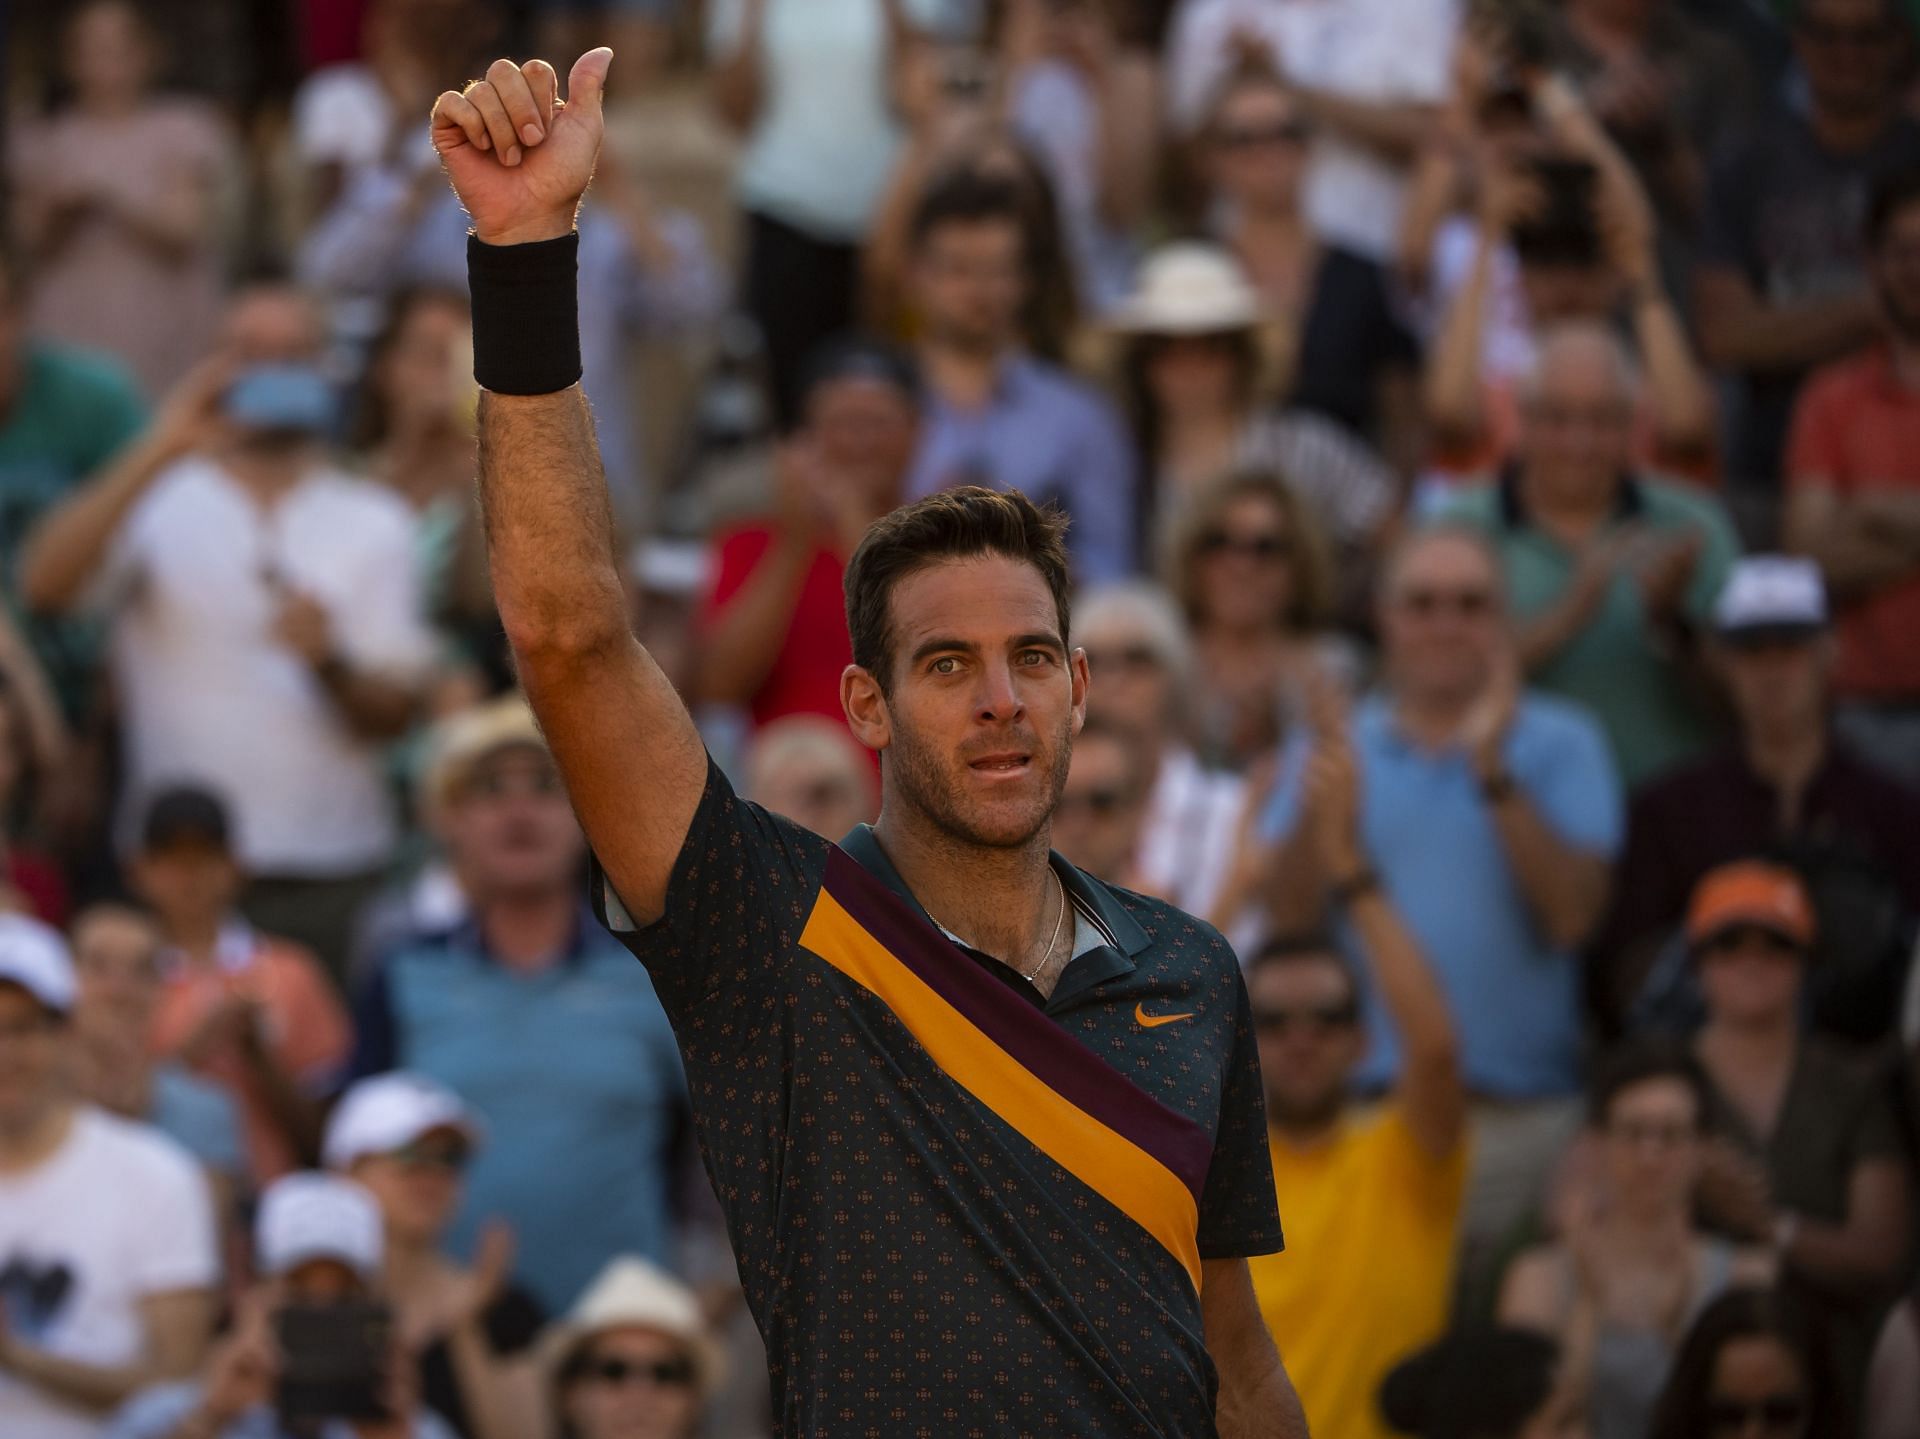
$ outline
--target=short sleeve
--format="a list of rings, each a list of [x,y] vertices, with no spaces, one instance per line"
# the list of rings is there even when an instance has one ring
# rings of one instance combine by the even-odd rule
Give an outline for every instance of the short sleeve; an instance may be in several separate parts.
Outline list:
[[[1587,713],[1567,704],[1546,705],[1537,700],[1523,702],[1532,713],[1530,723],[1518,727],[1509,744],[1508,760],[1520,785],[1557,836],[1566,843],[1585,852],[1610,858],[1621,848],[1624,826],[1622,787],[1603,731]]]
[[[679,1016],[722,990],[755,990],[775,983],[808,920],[821,885],[831,847],[821,838],[737,796],[719,767],[709,760],[706,786],[674,866],[663,916],[646,927],[637,927],[595,861],[591,895],[597,916],[646,968],[668,1016]]]
[[[1231,965],[1236,997],[1233,1042],[1225,1078],[1215,1144],[1199,1209],[1198,1248],[1203,1261],[1276,1253],[1284,1247],[1264,1106],[1264,1092],[1249,998],[1237,964]]]
[[[712,583],[704,601],[697,626],[702,629],[714,624],[745,586],[771,548],[773,535],[765,526],[754,525],[737,528],[722,535],[716,543]]]
[[[1843,473],[1845,462],[1844,427],[1845,411],[1830,375],[1816,374],[1803,389],[1793,411],[1785,470],[1788,486],[1794,491],[1843,488]]]
[[[184,1150],[157,1133],[142,1134],[140,1142],[154,1146],[137,1185],[129,1188],[140,1196],[140,1242],[129,1256],[131,1289],[143,1297],[188,1290],[213,1289],[220,1276],[214,1208],[206,1175]]]
[[[1370,1142],[1375,1145],[1379,1180],[1415,1200],[1428,1218],[1451,1227],[1464,1201],[1470,1145],[1464,1131],[1461,1138],[1446,1155],[1436,1156],[1421,1143],[1410,1126],[1404,1109],[1397,1103],[1383,1105],[1369,1132]]]
[[[134,380],[128,372],[116,365],[103,365],[96,371],[85,421],[86,447],[83,463],[88,474],[95,473],[144,430],[147,420],[147,413]]]

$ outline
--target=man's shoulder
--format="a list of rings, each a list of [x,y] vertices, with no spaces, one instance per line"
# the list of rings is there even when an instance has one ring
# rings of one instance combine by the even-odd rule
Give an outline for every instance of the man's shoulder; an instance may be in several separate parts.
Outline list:
[[[138,387],[125,364],[105,353],[43,341],[32,344],[27,351],[27,390],[36,399],[57,406],[65,413],[104,411],[116,416],[127,410],[142,408]]]
[[[1732,523],[1725,505],[1715,496],[1695,486],[1652,473],[1640,476],[1638,480],[1649,520],[1660,526],[1707,528],[1731,532]]]
[[[112,1170],[130,1184],[194,1184],[198,1173],[195,1161],[181,1145],[152,1125],[127,1119],[89,1105],[78,1110],[69,1144],[79,1147],[76,1154],[88,1167]]]
[[[1024,356],[1016,362],[1013,373],[1029,404],[1043,404],[1052,409],[1062,418],[1107,424],[1114,421],[1116,412],[1105,394],[1097,387],[1070,370],[1046,360],[1031,356]]]
[[[1500,513],[1500,487],[1489,478],[1463,485],[1445,498],[1426,519],[1427,526],[1461,525],[1492,531],[1496,529]]]
[[[1606,746],[1604,730],[1591,712],[1578,702],[1555,695],[1529,690],[1523,695],[1515,714],[1514,741],[1522,746],[1552,751],[1558,761],[1583,752],[1604,754]]]

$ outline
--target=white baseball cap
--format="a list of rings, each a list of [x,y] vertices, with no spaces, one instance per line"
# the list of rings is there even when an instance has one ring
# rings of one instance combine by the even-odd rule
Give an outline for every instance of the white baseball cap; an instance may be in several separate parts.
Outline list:
[[[0,982],[16,984],[27,991],[46,1009],[64,1015],[71,1011],[76,998],[76,977],[67,944],[59,932],[37,920],[20,914],[0,913]]]
[[[345,1093],[330,1118],[323,1141],[322,1158],[328,1169],[345,1170],[361,1157],[391,1153],[438,1129],[453,1129],[476,1145],[483,1139],[483,1125],[458,1095],[432,1078],[404,1071],[395,1071],[360,1080]]]
[[[384,1260],[383,1220],[375,1200],[363,1186],[337,1175],[308,1171],[288,1175],[272,1183],[261,1197],[255,1221],[256,1263],[263,1274],[276,1278],[311,1260],[334,1260],[345,1264],[367,1280],[377,1278]]]
[[[1737,560],[1720,592],[1714,611],[1714,626],[1721,638],[1737,643],[1765,638],[1807,638],[1826,629],[1830,619],[1824,582],[1818,565],[1808,558],[1768,553]]]

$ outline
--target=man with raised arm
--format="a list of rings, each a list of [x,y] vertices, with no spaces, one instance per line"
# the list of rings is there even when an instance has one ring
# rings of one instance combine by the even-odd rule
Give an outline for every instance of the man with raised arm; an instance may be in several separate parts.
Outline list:
[[[852,733],[882,756],[882,818],[834,846],[735,797],[665,677],[628,631],[591,421],[579,390],[572,218],[595,164],[609,51],[595,50],[575,64],[564,104],[551,66],[497,61],[483,80],[437,101],[433,137],[475,226],[470,252],[481,440],[481,486],[498,606],[532,702],[598,859],[603,916],[648,968],[680,1041],[703,1151],[768,1353],[782,1435],[1305,1436],[1299,1405],[1257,1311],[1245,1259],[1281,1246],[1249,1005],[1234,955],[1215,931],[1173,908],[1102,884],[1050,853],[1048,833],[1089,684],[1084,654],[1070,650],[1063,523],[1017,495],[970,489],[935,496],[878,522],[850,560],[845,585],[853,657],[840,692]]]

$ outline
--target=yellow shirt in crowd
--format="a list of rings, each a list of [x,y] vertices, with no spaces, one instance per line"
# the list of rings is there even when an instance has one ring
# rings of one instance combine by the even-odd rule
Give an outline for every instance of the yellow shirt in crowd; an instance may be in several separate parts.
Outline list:
[[[1466,1178],[1466,1143],[1445,1159],[1435,1159],[1417,1142],[1399,1109],[1390,1105],[1347,1121],[1324,1145],[1298,1150],[1275,1135],[1269,1138],[1286,1250],[1249,1261],[1259,1305],[1300,1394],[1314,1439],[1392,1439],[1376,1408],[1379,1383],[1396,1362],[1441,1334],[1448,1314],[1459,1220]]]

